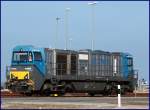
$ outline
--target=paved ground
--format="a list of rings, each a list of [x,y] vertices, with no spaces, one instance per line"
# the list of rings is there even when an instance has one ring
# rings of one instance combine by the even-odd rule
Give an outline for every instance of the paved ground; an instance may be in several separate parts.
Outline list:
[[[3,109],[6,108],[16,109],[17,108],[27,109],[30,108],[34,109],[34,108],[38,109],[55,108],[59,109],[64,108],[62,109],[69,108],[67,109],[72,108],[76,109],[78,108],[83,109],[81,108],[88,109],[118,109],[118,108],[117,105],[117,97],[21,97],[15,98],[15,97],[13,98],[2,98],[1,101],[1,106]],[[122,100],[122,107],[120,108],[119,109],[123,108],[124,109],[147,109],[149,108],[148,104],[149,102],[148,97],[122,97],[121,102]]]

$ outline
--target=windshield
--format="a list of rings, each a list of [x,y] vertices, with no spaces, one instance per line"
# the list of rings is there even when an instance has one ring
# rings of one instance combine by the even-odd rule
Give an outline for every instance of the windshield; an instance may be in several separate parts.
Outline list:
[[[33,57],[32,59],[32,53],[30,52],[13,52],[13,61],[15,61],[19,62],[17,61],[21,62],[25,62],[30,61],[28,62],[32,61]]]

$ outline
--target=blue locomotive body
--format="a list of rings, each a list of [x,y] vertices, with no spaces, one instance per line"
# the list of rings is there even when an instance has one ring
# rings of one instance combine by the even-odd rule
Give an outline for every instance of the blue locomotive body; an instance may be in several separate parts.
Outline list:
[[[58,93],[63,94],[67,92],[86,92],[91,95],[98,94],[110,94],[115,91],[117,91],[117,86],[118,84],[122,85],[122,92],[131,91],[131,93],[136,85],[137,78],[134,77],[133,58],[130,54],[118,52],[108,52],[97,50],[91,51],[93,50],[81,50],[77,51],[56,49],[40,48],[28,45],[23,46],[17,46],[13,49],[12,56],[11,66],[7,75],[7,88],[12,89],[10,90],[26,93],[32,93],[36,91],[40,92],[40,93],[48,95],[54,93]]]

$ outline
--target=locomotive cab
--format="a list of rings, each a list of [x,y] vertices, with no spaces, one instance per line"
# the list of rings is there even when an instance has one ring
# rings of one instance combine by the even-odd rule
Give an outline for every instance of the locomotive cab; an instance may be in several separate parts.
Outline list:
[[[35,81],[35,77],[36,75],[38,79],[39,77],[39,82],[43,79],[41,79],[43,75],[44,77],[45,68],[44,59],[44,55],[42,49],[36,49],[32,46],[18,46],[13,49],[12,56],[11,65],[8,73],[7,78],[8,83],[7,88],[12,90],[13,91],[27,92],[31,92],[33,90],[38,88],[36,86],[35,88],[35,83],[38,83],[36,82]]]

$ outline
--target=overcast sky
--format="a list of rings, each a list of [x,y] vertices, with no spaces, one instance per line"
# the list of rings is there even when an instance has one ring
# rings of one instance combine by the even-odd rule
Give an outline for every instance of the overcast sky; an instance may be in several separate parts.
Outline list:
[[[1,6],[1,60],[1,82],[5,82],[5,69],[6,65],[10,65],[11,57],[12,50],[14,46],[19,45],[31,44],[35,46],[42,47],[54,47],[54,40],[56,36],[56,17],[60,17],[59,26],[58,38],[57,43],[57,48],[65,48],[65,8],[70,7],[69,17],[68,32],[70,38],[72,39],[71,44],[71,49],[76,49],[91,48],[91,8],[88,4],[88,1],[61,1],[63,2],[57,1],[52,2],[50,1],[2,1]],[[131,1],[106,1],[100,2],[95,6],[95,49],[98,49],[106,51],[111,51],[127,52],[133,55],[134,59],[134,67],[139,70],[139,77],[148,80],[149,78],[149,16],[149,9],[148,1],[143,2]]]

